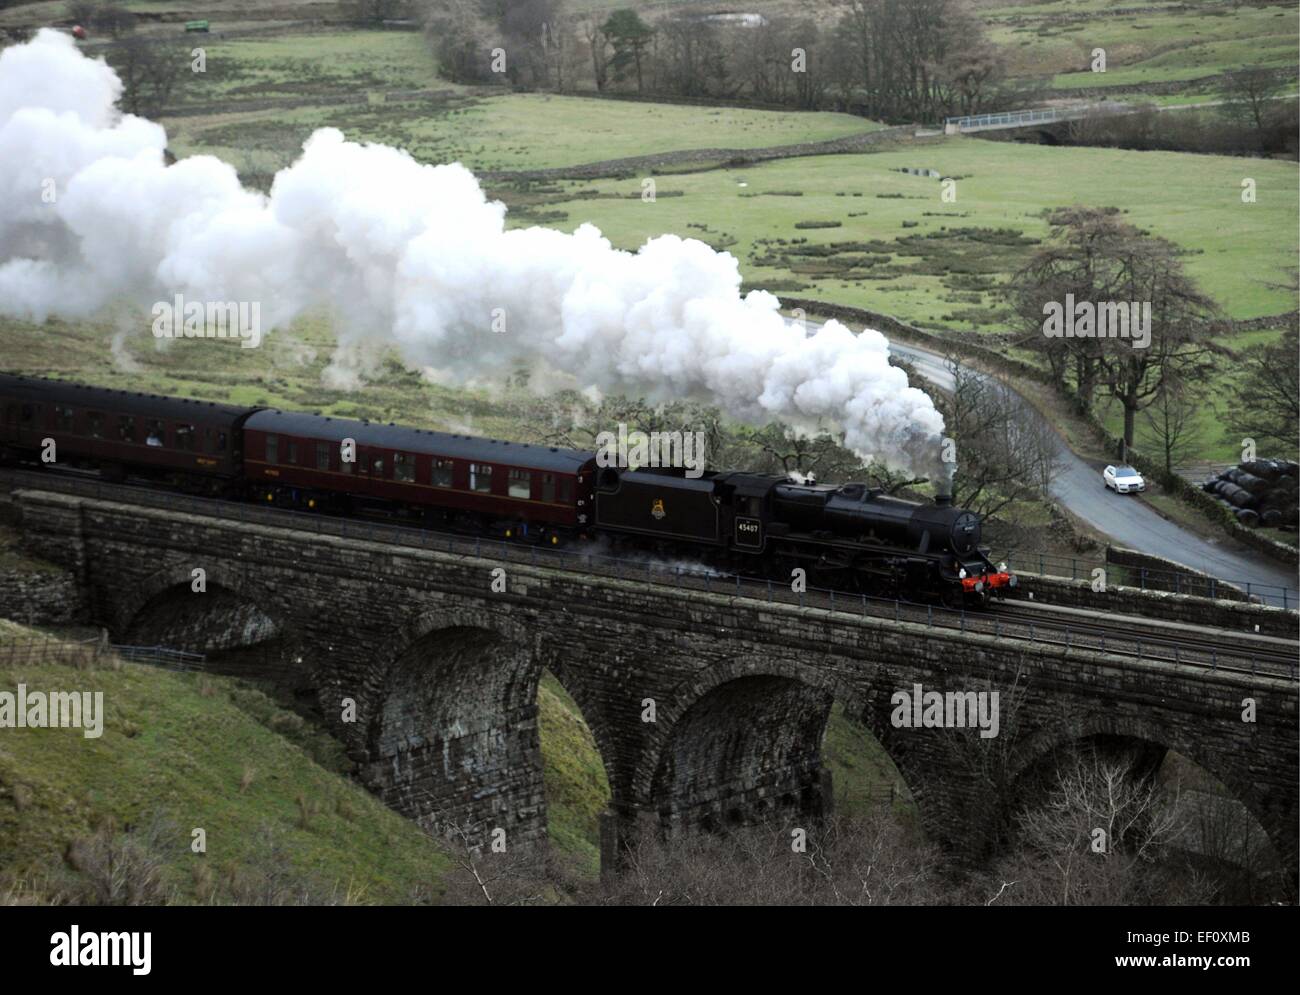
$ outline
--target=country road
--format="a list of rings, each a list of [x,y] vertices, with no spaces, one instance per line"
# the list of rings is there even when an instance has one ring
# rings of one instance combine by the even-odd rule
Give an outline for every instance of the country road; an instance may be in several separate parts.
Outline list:
[[[1207,540],[1160,516],[1138,496],[1117,495],[1104,487],[1101,477],[1102,463],[1093,464],[1074,453],[1053,429],[1052,435],[1058,442],[1058,468],[1049,490],[1060,506],[1122,546],[1175,561],[1234,584],[1245,586],[1271,604],[1282,605],[1285,588],[1287,607],[1297,607],[1297,578],[1295,570],[1235,545],[1225,536],[1222,542]],[[918,374],[941,389],[952,390],[954,380],[941,355],[890,341],[890,352],[913,363]]]

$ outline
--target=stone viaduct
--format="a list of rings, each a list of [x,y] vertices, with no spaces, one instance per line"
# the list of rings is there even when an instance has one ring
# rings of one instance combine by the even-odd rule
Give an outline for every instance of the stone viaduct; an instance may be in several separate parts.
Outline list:
[[[1297,688],[1294,681],[1166,664],[757,600],[476,557],[93,498],[26,489],[12,494],[30,548],[77,575],[87,618],[110,629],[116,639],[204,650],[217,671],[274,679],[325,720],[346,745],[364,782],[390,805],[427,826],[501,827],[516,844],[534,845],[546,837],[546,811],[537,722],[537,687],[544,668],[553,672],[579,706],[599,747],[613,797],[602,825],[602,855],[607,861],[630,830],[657,822],[667,832],[730,825],[773,815],[797,825],[826,811],[830,781],[819,752],[833,702],[870,728],[908,783],[928,837],[975,858],[991,843],[993,780],[1024,784],[1062,749],[1081,741],[1133,745],[1149,764],[1175,749],[1216,777],[1257,817],[1294,876],[1297,850]],[[986,739],[974,729],[894,728],[890,695],[917,684],[928,690],[1000,692],[1000,734]],[[1242,721],[1242,701],[1257,702],[1257,721]],[[190,589],[196,567],[206,574],[206,593]]]

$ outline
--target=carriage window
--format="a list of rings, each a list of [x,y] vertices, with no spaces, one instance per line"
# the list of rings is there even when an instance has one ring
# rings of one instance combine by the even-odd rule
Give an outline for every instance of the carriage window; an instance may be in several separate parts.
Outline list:
[[[384,461],[382,456],[378,456],[373,459],[371,470],[371,476],[384,477]]]
[[[560,502],[565,503],[570,501],[572,497],[572,478],[565,476],[561,476],[559,483]]]
[[[6,424],[17,425],[19,411],[17,405],[6,405],[4,412],[4,420]]]
[[[322,442],[316,443],[316,468],[319,470],[329,470],[330,466],[330,447],[328,443]]]
[[[90,435],[95,438],[103,438],[103,414],[96,412],[89,412],[87,416],[87,428]]]
[[[135,421],[133,416],[127,416],[123,415],[119,416],[118,433],[120,440],[126,442],[135,442]]]
[[[287,444],[287,457],[286,462],[290,464],[298,464],[298,449],[297,442],[293,440],[289,440]]]
[[[265,440],[265,458],[267,463],[276,464],[279,460],[278,454],[279,444],[278,435],[268,434]]]
[[[159,447],[164,446],[165,434],[165,429],[162,422],[158,420],[152,419],[147,422],[145,442],[148,446]]]
[[[216,452],[225,452],[227,444],[227,437],[225,432],[219,431],[216,437],[216,446],[214,450]]]
[[[74,419],[74,412],[71,407],[63,406],[56,406],[54,410],[55,416],[55,428],[64,431],[72,431]]]
[[[340,447],[339,466],[340,472],[348,474],[353,474],[357,456],[354,448],[352,454],[352,460],[344,459],[344,453],[341,445]]]
[[[415,478],[415,456],[397,451],[394,455],[394,478],[399,481],[412,482]]]
[[[479,492],[490,492],[491,488],[492,465],[470,463],[470,489]]]
[[[195,447],[195,427],[191,424],[176,424],[174,431],[174,442],[175,448],[184,451],[193,451]],[[157,444],[162,445],[161,438]]]
[[[542,497],[543,502],[555,502],[555,478],[553,474],[543,474]]]
[[[528,499],[531,495],[531,471],[521,470],[509,470],[508,493],[510,497]]]
[[[434,485],[442,487],[451,487],[453,482],[453,461],[449,459],[441,459],[435,458],[433,462],[432,481]]]
[[[36,408],[30,404],[23,404],[21,410],[22,422],[31,422],[35,414]]]

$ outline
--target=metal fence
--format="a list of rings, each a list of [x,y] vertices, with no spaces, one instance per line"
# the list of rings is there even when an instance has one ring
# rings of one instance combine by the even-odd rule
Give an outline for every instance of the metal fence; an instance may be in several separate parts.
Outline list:
[[[41,635],[6,641],[0,645],[0,665],[12,666],[56,664],[71,665],[83,665],[92,663],[101,657],[104,644],[97,638],[78,641],[65,641],[52,636]]]
[[[977,115],[945,118],[945,125],[963,131],[1008,127],[1016,127],[1034,124],[1079,119],[1092,115],[1133,113],[1137,108],[1119,101],[1103,101],[1089,104],[1078,104],[1066,107],[1043,108],[989,113]]]
[[[946,118],[945,125],[957,127],[962,130],[995,127],[1008,127],[1061,120],[1066,118],[1081,116],[1085,111],[1077,108],[1066,111],[1056,108],[1046,109],[1015,111]]]
[[[101,638],[91,638],[84,640],[68,640],[48,635],[40,635],[7,641],[0,645],[0,666],[11,666],[60,664],[73,666],[92,665],[103,660],[115,658],[125,661],[150,665],[172,670],[189,672],[202,670],[205,659],[204,654],[157,646],[147,647],[112,644]]]
[[[155,666],[176,671],[189,672],[202,670],[206,658],[204,654],[185,651],[158,646],[146,647],[112,644],[111,649],[116,656],[125,661]]]

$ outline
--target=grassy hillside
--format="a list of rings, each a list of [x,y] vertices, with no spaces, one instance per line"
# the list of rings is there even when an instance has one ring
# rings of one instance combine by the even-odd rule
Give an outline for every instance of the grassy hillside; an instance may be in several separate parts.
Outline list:
[[[598,816],[608,805],[610,790],[603,764],[591,733],[576,704],[553,675],[546,671],[538,688],[539,724],[548,812],[548,827],[551,844],[559,851],[570,856],[581,872],[593,877],[599,873],[600,863]]]
[[[0,881],[0,901],[25,897],[34,886],[38,900],[63,887],[84,896],[96,875],[70,866],[94,867],[94,853],[109,849],[137,851],[159,867],[157,897],[177,901],[254,901],[267,896],[329,902],[384,903],[436,899],[449,859],[427,835],[341,775],[338,747],[252,689],[219,677],[177,674],[129,664],[79,668],[58,664],[4,665],[6,646],[30,637],[31,631],[0,619],[0,689],[103,691],[105,711],[103,736],[90,740],[74,729],[0,729]],[[206,830],[207,854],[191,853],[192,829]]]

